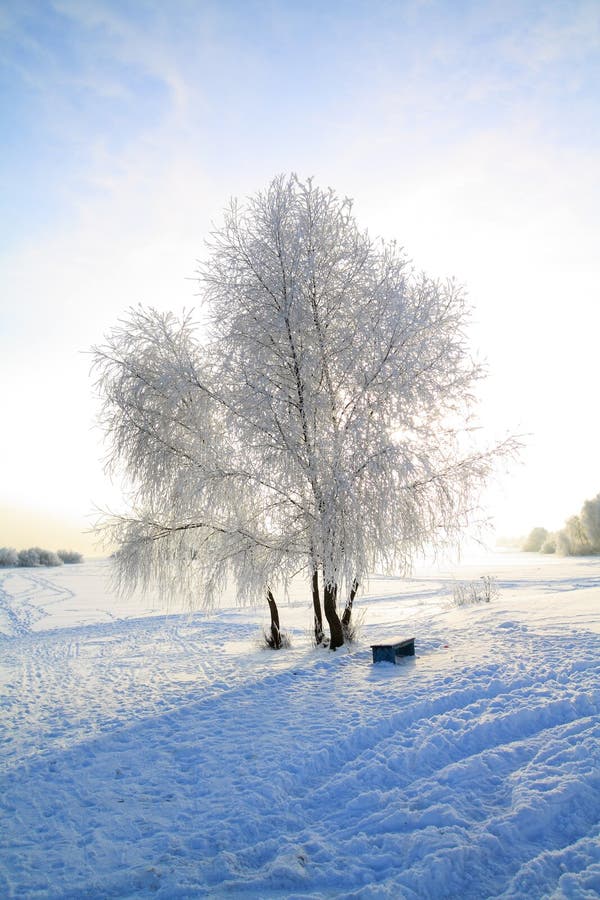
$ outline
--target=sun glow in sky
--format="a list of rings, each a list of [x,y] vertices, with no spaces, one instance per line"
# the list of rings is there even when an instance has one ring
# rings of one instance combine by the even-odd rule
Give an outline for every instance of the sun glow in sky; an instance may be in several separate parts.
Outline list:
[[[473,341],[492,373],[483,391],[483,420],[492,435],[527,434],[521,460],[488,494],[498,533],[520,534],[539,524],[554,529],[600,489],[597,351],[600,328],[600,2],[389,0],[286,0],[171,0],[6,0],[0,7],[0,198],[0,366],[3,406],[0,452],[0,544],[91,547],[81,531],[90,527],[96,506],[119,506],[119,489],[105,477],[87,352],[130,306],[139,302],[178,311],[197,302],[192,277],[206,236],[229,197],[252,194],[278,173],[296,171],[355,199],[356,220],[373,233],[399,240],[418,269],[464,282],[474,307]]]

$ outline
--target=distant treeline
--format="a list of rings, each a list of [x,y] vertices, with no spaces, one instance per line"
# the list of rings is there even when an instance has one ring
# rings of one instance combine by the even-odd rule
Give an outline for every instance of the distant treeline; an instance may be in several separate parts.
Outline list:
[[[560,531],[552,533],[540,526],[533,529],[523,544],[522,549],[527,552],[539,552],[567,556],[600,555],[600,493],[595,498],[585,501],[579,515],[571,516]]]
[[[71,550],[60,550],[56,552],[34,547],[17,551],[13,548],[2,547],[0,551],[0,567],[10,567],[59,566],[65,564],[73,564],[82,562],[83,558],[82,554]]]

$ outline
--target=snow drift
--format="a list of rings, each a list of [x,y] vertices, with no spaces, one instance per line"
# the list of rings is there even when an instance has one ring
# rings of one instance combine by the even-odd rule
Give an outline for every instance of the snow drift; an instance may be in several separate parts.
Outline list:
[[[0,572],[1,715],[3,720],[0,781],[0,894],[5,897],[353,897],[368,898],[597,897],[600,890],[600,561],[581,559],[567,561],[526,556],[494,560],[499,596],[493,603],[457,608],[451,602],[453,577],[472,578],[491,571],[475,567],[455,573],[420,573],[410,580],[373,579],[359,605],[367,612],[362,641],[335,654],[311,648],[306,628],[308,603],[283,611],[295,646],[284,654],[256,650],[261,615],[226,607],[210,615],[165,615],[152,599],[119,605],[106,584],[106,561],[48,571],[17,569]],[[371,664],[369,641],[408,632],[417,638],[417,657],[396,666]]]

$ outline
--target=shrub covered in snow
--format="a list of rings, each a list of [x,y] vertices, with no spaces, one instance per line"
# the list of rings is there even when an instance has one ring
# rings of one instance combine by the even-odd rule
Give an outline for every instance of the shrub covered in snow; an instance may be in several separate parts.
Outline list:
[[[77,563],[82,562],[83,558],[81,554],[75,551],[60,550],[56,552],[38,547],[31,547],[17,551],[13,548],[0,548],[0,567],[12,567],[59,566],[65,563]]]
[[[479,580],[458,582],[453,589],[453,605],[460,606],[472,605],[484,602],[490,602],[498,598],[499,594],[495,578],[491,576],[487,575],[481,577]]]
[[[18,565],[22,567],[32,567],[40,565],[39,548],[31,547],[33,548],[23,549],[18,552]]]
[[[64,564],[75,564],[83,562],[83,557],[81,553],[75,551],[69,550],[58,550],[57,554]]]
[[[278,650],[281,649],[288,649],[292,646],[291,637],[286,631],[278,631],[276,637],[271,628],[265,628],[259,638],[259,648],[264,649]]]
[[[63,564],[62,560],[56,552],[48,550],[41,549],[38,551],[39,555],[39,565],[44,566],[59,566]]]
[[[0,550],[0,567],[11,567],[19,565],[17,551],[13,548],[2,547]]]
[[[22,567],[45,566],[57,566],[62,565],[62,561],[54,551],[50,551],[39,547],[33,547],[19,551],[18,556],[18,565]]]
[[[344,634],[345,642],[349,644],[356,643],[359,639],[362,632],[366,610],[362,609],[354,612],[351,619],[347,622],[343,621],[342,624]]]

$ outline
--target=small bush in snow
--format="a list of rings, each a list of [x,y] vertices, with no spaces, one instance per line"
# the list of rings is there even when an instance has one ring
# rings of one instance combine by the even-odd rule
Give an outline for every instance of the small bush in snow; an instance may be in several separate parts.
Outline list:
[[[286,632],[280,631],[278,635],[278,641],[276,641],[270,628],[268,629],[264,629],[262,634],[259,639],[259,647],[262,649],[270,649],[272,650],[287,649],[291,648],[292,644],[290,635]]]
[[[38,550],[39,558],[39,565],[44,566],[59,566],[63,564],[63,562],[56,552],[47,550],[40,549]]]
[[[75,551],[69,550],[58,550],[57,554],[64,564],[75,564],[83,562],[83,557],[81,553]]]
[[[23,549],[18,552],[13,548],[4,547],[0,549],[0,567],[60,566],[64,563],[72,564],[83,562],[83,555],[73,550],[60,550],[56,552],[37,547]]]
[[[40,565],[39,552],[39,548],[30,548],[26,549],[20,550],[18,554],[18,565],[22,567],[32,567]]]
[[[0,550],[0,567],[10,567],[18,565],[18,554],[14,548],[1,547]]]
[[[314,624],[312,622],[310,627],[306,629],[305,634],[307,640],[312,647],[328,647],[329,643],[328,639],[324,634],[320,640],[318,639]]]
[[[476,581],[462,582],[458,582],[453,589],[453,601],[456,606],[461,606],[472,605],[484,602],[490,602],[498,597],[499,593],[495,579],[491,576],[487,575]]]
[[[362,609],[361,610],[353,612],[352,617],[349,623],[342,623],[345,642],[349,644],[356,643],[359,639],[362,632],[366,610]]]

